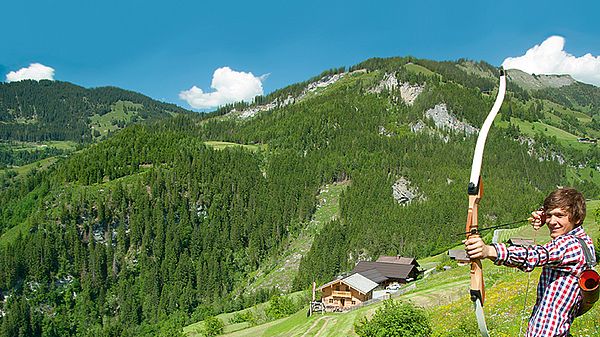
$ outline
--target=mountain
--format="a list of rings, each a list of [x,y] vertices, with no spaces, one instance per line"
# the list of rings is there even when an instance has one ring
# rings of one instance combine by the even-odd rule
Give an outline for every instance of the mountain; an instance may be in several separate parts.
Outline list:
[[[499,71],[489,64],[464,60],[441,62],[406,57],[369,59],[347,69],[339,68],[257,99],[251,104],[235,104],[206,115],[183,114],[123,128],[86,147],[24,172],[8,167],[0,173],[0,290],[3,295],[0,335],[135,335],[150,336],[175,334],[182,325],[219,313],[237,310],[263,302],[283,291],[306,289],[313,280],[321,284],[351,269],[358,260],[372,260],[383,254],[428,257],[460,244],[466,213],[466,189],[477,132],[494,101]],[[551,96],[544,98],[513,83],[488,139],[482,173],[486,189],[479,213],[483,225],[490,226],[519,219],[537,207],[545,195],[557,185],[575,185],[590,198],[600,198],[599,151],[593,141],[599,133],[592,107],[573,104],[567,107]],[[323,215],[324,197],[332,186],[343,186],[331,197],[338,204]],[[285,285],[262,281],[277,271],[287,274]],[[575,97],[561,90],[579,83],[552,89],[569,97]]]
[[[576,82],[570,75],[541,75],[529,74],[517,69],[510,69],[506,72],[508,73],[509,81],[513,81],[524,89],[531,90],[538,90],[548,88],[558,88],[570,85]]]
[[[121,128],[135,121],[156,118],[162,118],[175,114],[188,113],[190,112],[175,105],[156,101],[141,94],[113,87],[104,87],[88,89],[67,82],[44,80],[38,81],[27,80],[0,84],[0,140],[36,141],[67,140],[86,143]]]

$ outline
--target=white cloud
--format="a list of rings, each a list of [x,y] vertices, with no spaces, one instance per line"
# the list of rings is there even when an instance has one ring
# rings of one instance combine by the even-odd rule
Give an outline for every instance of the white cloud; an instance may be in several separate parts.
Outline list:
[[[192,108],[204,109],[217,107],[225,104],[242,101],[246,101],[250,102],[255,96],[263,94],[262,81],[266,76],[257,77],[249,72],[238,72],[233,70],[228,67],[221,67],[214,71],[211,87],[216,91],[208,93],[203,92],[200,88],[193,86],[189,90],[181,91],[179,95],[180,99],[185,100]]]
[[[596,57],[588,53],[580,57],[576,57],[564,51],[565,38],[559,36],[551,36],[542,43],[531,48],[522,56],[506,58],[502,64],[505,69],[518,69],[531,74],[570,74],[575,80],[600,86],[600,56]]]
[[[50,67],[43,65],[39,63],[31,63],[29,67],[18,69],[20,70],[9,72],[6,76],[6,82],[12,82],[30,79],[38,81],[43,79],[54,80],[54,69]]]

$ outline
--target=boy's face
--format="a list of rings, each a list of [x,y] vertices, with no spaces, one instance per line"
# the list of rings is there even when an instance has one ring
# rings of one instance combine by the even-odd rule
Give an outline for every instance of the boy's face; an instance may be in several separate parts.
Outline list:
[[[575,228],[575,224],[571,221],[569,215],[566,211],[561,208],[556,208],[546,212],[546,222],[550,231],[550,238],[554,239],[565,234],[569,232]]]

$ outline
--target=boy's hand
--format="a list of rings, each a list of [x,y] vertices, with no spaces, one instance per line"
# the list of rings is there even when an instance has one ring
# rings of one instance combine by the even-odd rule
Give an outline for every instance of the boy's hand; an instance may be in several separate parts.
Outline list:
[[[531,223],[531,224],[536,231],[540,229],[541,227],[545,225],[546,221],[546,216],[544,211],[542,210],[539,210],[532,212],[532,216],[528,219]]]
[[[471,259],[486,259],[484,258],[494,259],[497,257],[497,253],[495,247],[485,244],[483,240],[478,235],[469,239],[463,240],[467,254]]]

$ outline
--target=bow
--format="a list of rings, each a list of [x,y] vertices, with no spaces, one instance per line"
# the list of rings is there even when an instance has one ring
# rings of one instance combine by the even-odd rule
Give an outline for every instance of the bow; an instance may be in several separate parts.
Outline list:
[[[506,82],[504,70],[500,69],[500,83],[498,93],[494,104],[483,125],[480,130],[476,144],[468,189],[468,196],[469,200],[468,213],[466,225],[467,239],[479,236],[478,227],[478,205],[483,195],[483,181],[480,175],[481,168],[485,143],[490,127],[502,104],[506,89]],[[470,260],[471,267],[470,270],[470,295],[474,305],[477,320],[480,331],[483,337],[489,337],[489,336],[483,312],[483,306],[485,295],[482,267],[481,260]]]

